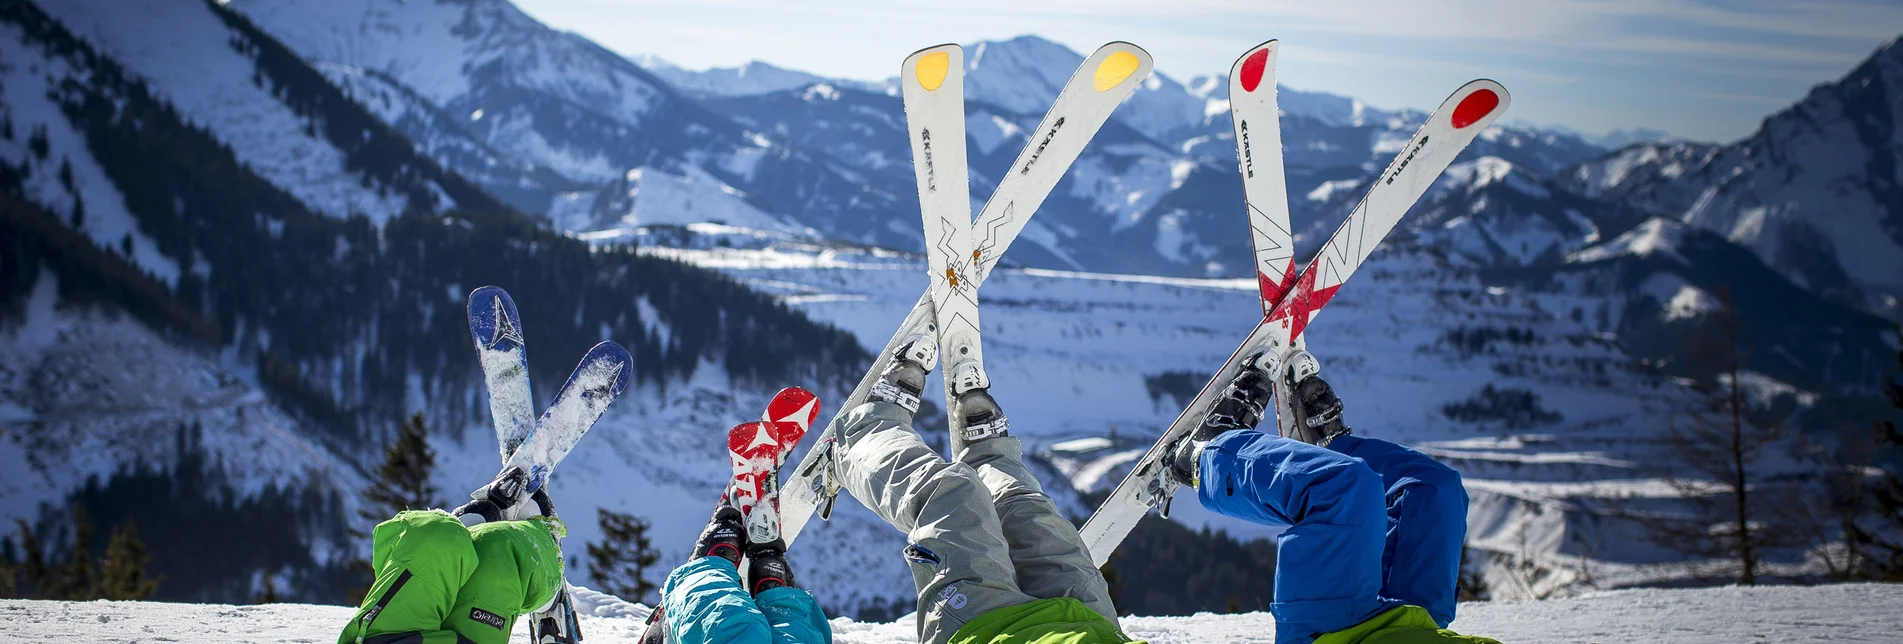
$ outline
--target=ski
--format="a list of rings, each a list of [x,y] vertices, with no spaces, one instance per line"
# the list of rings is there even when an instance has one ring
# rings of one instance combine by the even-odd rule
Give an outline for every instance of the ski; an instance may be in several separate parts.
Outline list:
[[[504,465],[504,471],[519,469],[528,476],[524,495],[542,488],[551,472],[593,426],[615,399],[624,392],[632,377],[631,356],[622,346],[613,342],[601,342],[588,352],[537,422],[534,430],[519,446]]]
[[[520,317],[513,299],[500,287],[484,286],[470,293],[466,308],[469,325],[482,369],[502,460],[506,461],[533,430],[535,421],[527,367],[526,346],[521,331]]]
[[[728,448],[732,470],[732,477],[724,493],[727,500],[745,516],[749,542],[766,543],[780,537],[780,518],[779,471],[817,416],[819,405],[818,397],[804,389],[793,387],[784,389],[774,397],[760,421],[743,423],[732,428],[728,435]]]
[[[966,270],[974,288],[983,284],[998,261],[1118,105],[1151,73],[1153,63],[1147,52],[1128,42],[1114,42],[1104,45],[1084,61],[1074,73],[971,226],[973,260]],[[816,511],[824,519],[829,518],[838,490],[835,426],[852,410],[865,402],[871,387],[905,338],[914,334],[936,333],[934,308],[929,289],[918,300],[868,370],[785,482],[782,503],[782,538],[790,546]]]
[[[1151,507],[1156,507],[1165,516],[1177,485],[1163,474],[1162,457],[1169,445],[1192,429],[1226,384],[1241,372],[1243,359],[1260,352],[1278,361],[1294,344],[1315,316],[1463,149],[1505,111],[1510,99],[1504,88],[1490,80],[1469,81],[1441,104],[1382,174],[1375,178],[1367,194],[1245,340],[1085,524],[1079,533],[1100,567]],[[1276,374],[1279,364],[1268,371]]]
[[[901,92],[923,222],[937,338],[946,366],[947,402],[967,390],[990,386],[983,368],[977,292],[969,271],[974,260],[966,153],[962,47],[953,44],[924,49],[909,56],[901,69]],[[964,431],[965,419],[948,403],[949,428],[954,435]]]
[[[521,331],[519,312],[511,297],[501,287],[483,286],[469,294],[466,310],[469,325],[485,380],[493,421],[497,434],[500,457],[505,467],[520,446],[534,430],[533,400],[527,368],[526,347]],[[530,640],[539,644],[573,644],[582,640],[577,617],[570,595],[570,587],[564,578],[556,601],[550,610],[529,616]]]
[[[1252,49],[1233,64],[1229,78],[1229,101],[1238,162],[1250,224],[1252,249],[1264,315],[1269,314],[1295,280],[1296,273],[1278,109],[1275,65],[1279,47],[1277,40],[1270,40]]]

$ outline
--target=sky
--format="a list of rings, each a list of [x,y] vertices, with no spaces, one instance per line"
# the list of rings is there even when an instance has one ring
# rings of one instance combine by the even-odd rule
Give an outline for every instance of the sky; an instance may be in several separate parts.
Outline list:
[[[1682,138],[1723,142],[1749,136],[1765,116],[1801,99],[1811,86],[1840,78],[1873,51],[1903,33],[1903,0],[1100,0],[964,0],[932,3],[891,0],[761,1],[748,0],[514,0],[524,11],[554,28],[576,32],[624,56],[651,54],[689,69],[736,66],[754,60],[835,78],[879,80],[895,75],[899,60],[916,49],[944,42],[968,43],[1034,34],[1086,53],[1111,40],[1128,40],[1150,51],[1159,71],[1179,80],[1226,72],[1236,56],[1266,39],[1282,40],[1278,69],[1283,86],[1350,95],[1377,107],[1431,109],[1460,84],[1480,76],[1500,81],[1513,93],[1513,121],[1566,127],[1596,135],[1616,129],[1651,128]]]

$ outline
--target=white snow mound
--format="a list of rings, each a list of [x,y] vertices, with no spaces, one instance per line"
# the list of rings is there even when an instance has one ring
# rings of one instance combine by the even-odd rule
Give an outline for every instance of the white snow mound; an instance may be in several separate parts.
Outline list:
[[[1810,587],[1733,587],[1702,589],[1646,589],[1605,592],[1567,599],[1525,602],[1485,602],[1462,604],[1454,629],[1517,644],[1668,641],[1686,644],[1729,644],[1746,641],[1895,641],[1898,611],[1903,611],[1903,585],[1845,584]],[[20,641],[129,642],[159,640],[188,643],[330,641],[354,611],[347,607],[292,604],[245,606],[135,602],[80,602],[0,600],[0,617]],[[1273,618],[1260,612],[1234,615],[1199,614],[1187,617],[1125,617],[1120,622],[1129,635],[1157,644],[1184,642],[1273,642]],[[637,642],[649,609],[582,588],[577,594],[583,634],[591,644]],[[873,624],[837,617],[832,624],[839,644],[894,644],[914,641],[915,631],[911,623]],[[520,619],[512,642],[527,638]]]

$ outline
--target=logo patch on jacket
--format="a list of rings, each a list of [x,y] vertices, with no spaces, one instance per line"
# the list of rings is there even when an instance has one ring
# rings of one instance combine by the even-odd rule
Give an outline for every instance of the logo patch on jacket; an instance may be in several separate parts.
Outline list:
[[[490,626],[500,630],[505,628],[505,619],[500,615],[478,608],[472,608],[470,614],[470,619]]]
[[[934,566],[940,565],[941,559],[935,553],[917,544],[910,544],[904,550],[904,555],[909,562]]]

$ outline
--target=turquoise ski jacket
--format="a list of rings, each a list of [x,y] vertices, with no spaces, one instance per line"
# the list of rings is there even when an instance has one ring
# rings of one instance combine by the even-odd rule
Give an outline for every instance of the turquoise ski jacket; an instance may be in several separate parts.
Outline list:
[[[735,565],[724,558],[709,556],[691,561],[672,571],[663,588],[664,615],[672,640],[681,644],[828,644],[832,643],[830,626],[815,600],[804,590],[789,587],[775,588],[751,597],[744,588]]]

